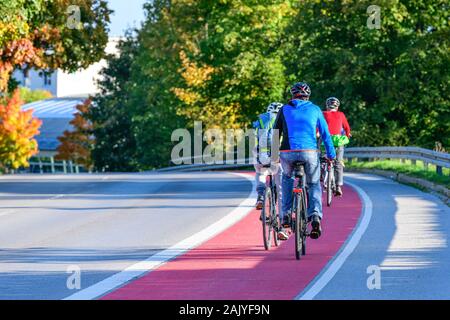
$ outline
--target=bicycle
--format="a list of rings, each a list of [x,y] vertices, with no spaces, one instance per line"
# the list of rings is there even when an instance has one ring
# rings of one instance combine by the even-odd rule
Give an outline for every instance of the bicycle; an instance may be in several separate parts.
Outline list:
[[[308,193],[306,181],[305,166],[305,162],[297,161],[294,165],[293,177],[294,181],[293,192],[293,199],[291,223],[291,229],[295,234],[295,255],[297,260],[300,260],[302,255],[306,255],[306,239],[309,235],[307,229],[307,219],[308,197]]]
[[[277,196],[278,192],[277,187],[274,181],[272,174],[269,174],[266,178],[266,189],[264,195],[263,207],[261,211],[261,217],[263,236],[264,246],[267,251],[271,248],[272,243],[271,239],[273,234],[273,238],[275,246],[279,246],[280,242],[278,239],[277,234],[280,226],[279,217],[277,210],[278,197]]]
[[[327,195],[327,206],[330,207],[332,202],[333,197],[336,193],[337,188],[336,184],[335,175],[335,161],[330,161],[325,157],[321,157],[321,182],[323,183],[323,187],[326,191]]]

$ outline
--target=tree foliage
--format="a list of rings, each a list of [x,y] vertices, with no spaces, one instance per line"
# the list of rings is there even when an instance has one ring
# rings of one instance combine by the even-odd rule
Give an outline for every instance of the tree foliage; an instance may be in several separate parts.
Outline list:
[[[288,29],[289,39],[285,45],[285,56],[290,78],[304,79],[312,85],[313,95],[312,99],[321,106],[329,95],[340,97],[342,101],[342,110],[346,112],[353,124],[355,144],[368,146],[387,145],[417,145],[429,148],[434,146],[435,141],[442,141],[445,145],[449,145],[450,105],[448,96],[450,77],[450,61],[448,15],[449,3],[445,1],[408,0],[362,1],[303,1],[298,3],[298,14]],[[381,10],[381,29],[369,29],[367,25],[367,8],[375,3]]]
[[[42,125],[40,120],[32,116],[32,110],[22,111],[21,108],[22,102],[20,98],[20,94],[17,89],[12,96],[4,98],[0,103],[0,171],[6,171],[10,169],[17,169],[20,167],[27,167],[29,158],[37,153],[37,142],[34,138],[39,132],[39,127]]]
[[[146,4],[147,19],[134,40],[127,39],[128,45],[122,46],[120,59],[112,58],[105,72],[108,76],[101,94],[94,99],[98,102],[94,115],[97,128],[99,151],[95,158],[103,168],[119,168],[118,163],[126,164],[127,168],[144,169],[167,165],[172,145],[170,138],[173,130],[182,127],[192,128],[194,120],[203,121],[206,128],[245,128],[273,101],[286,101],[288,86],[297,81],[307,81],[312,87],[312,101],[323,107],[327,96],[337,96],[354,130],[353,145],[414,145],[431,148],[440,140],[445,148],[450,145],[449,92],[450,61],[448,15],[449,3],[441,0],[322,0],[291,1],[287,0],[153,0]],[[369,28],[367,8],[371,5],[378,5],[382,11],[380,29]],[[115,145],[121,152],[105,152]]]
[[[95,122],[99,128],[111,123],[108,135],[97,136],[97,144],[121,146],[121,136],[117,132],[125,133],[126,142],[134,139],[136,153],[130,157],[129,153],[98,153],[94,158],[103,168],[106,163],[114,164],[123,159],[121,155],[134,159],[133,168],[142,169],[168,165],[170,158],[170,152],[173,145],[170,139],[173,129],[187,127],[191,129],[195,120],[203,121],[206,127],[233,128],[246,125],[252,118],[265,109],[268,103],[282,98],[286,85],[281,57],[276,53],[280,37],[290,15],[290,1],[270,1],[156,0],[146,4],[147,18],[137,36],[136,51],[129,60],[129,73],[123,70],[117,70],[117,60],[112,59],[106,72],[113,72],[112,82],[103,83],[104,91],[96,98],[98,104]],[[108,118],[108,113],[115,119],[115,111],[111,110],[111,102],[128,112],[122,119],[131,119],[114,126]],[[121,56],[129,54],[124,47]],[[102,96],[108,96],[107,101],[103,100]],[[129,134],[133,135],[133,139],[128,139]],[[131,163],[126,159],[121,163]],[[128,80],[123,81],[122,74]]]
[[[96,138],[96,143],[92,151],[92,156],[95,162],[96,169],[100,171],[127,171],[134,170],[137,168],[135,135],[132,127],[132,119],[133,115],[130,102],[133,85],[131,79],[131,69],[133,61],[136,59],[137,49],[137,42],[133,37],[127,36],[127,38],[119,42],[118,47],[120,53],[118,56],[114,55],[108,55],[108,67],[102,71],[102,79],[99,83],[102,92],[94,97],[92,106],[87,116],[89,120],[93,122],[93,133]]]
[[[19,90],[21,100],[25,103],[29,103],[37,101],[42,100],[48,99],[52,97],[52,95],[49,91],[43,90],[31,90],[25,87],[21,87],[17,90]]]
[[[179,58],[182,63],[177,75],[183,78],[182,86],[173,88],[174,92],[181,102],[178,113],[192,120],[201,120],[208,126],[217,126],[223,128],[241,127],[249,122],[271,102],[282,100],[286,87],[285,68],[282,62],[280,44],[284,36],[284,29],[290,22],[294,11],[292,7],[294,1],[255,0],[237,0],[235,1],[176,1],[170,12],[171,18],[181,39],[179,46]],[[186,11],[190,13],[183,19],[177,19],[178,15]]]
[[[5,92],[8,88],[8,79],[15,68],[30,68],[53,69],[60,68],[67,71],[74,71],[81,68],[85,68],[91,64],[100,60],[103,56],[103,51],[107,42],[107,27],[110,11],[107,7],[107,1],[101,0],[0,0],[0,92]],[[72,28],[68,22],[72,14],[68,10],[69,6],[78,6],[80,13],[80,28]]]

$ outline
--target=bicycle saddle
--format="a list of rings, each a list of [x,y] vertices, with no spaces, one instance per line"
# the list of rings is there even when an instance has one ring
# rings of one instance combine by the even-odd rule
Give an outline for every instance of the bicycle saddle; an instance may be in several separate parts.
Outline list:
[[[306,162],[302,161],[295,161],[293,164],[294,168],[295,167],[305,166]]]

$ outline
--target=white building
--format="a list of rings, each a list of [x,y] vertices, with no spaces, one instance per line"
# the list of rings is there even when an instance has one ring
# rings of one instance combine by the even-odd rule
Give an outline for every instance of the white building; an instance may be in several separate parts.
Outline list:
[[[86,97],[92,94],[98,93],[99,89],[96,84],[96,81],[100,78],[99,74],[101,69],[107,65],[106,60],[102,60],[85,69],[72,73],[68,73],[61,70],[54,71],[50,76],[46,76],[41,70],[30,70],[26,78],[21,70],[17,70],[13,73],[13,77],[20,82],[20,86],[28,87],[33,90],[40,89],[49,91],[53,96],[58,98],[79,96]],[[120,38],[115,36],[114,38],[110,38],[105,51],[108,54],[117,54],[118,52],[117,45]]]
[[[20,84],[33,90],[39,89],[50,91],[54,98],[52,98],[23,105],[21,110],[32,110],[34,116],[42,120],[42,125],[40,129],[40,133],[36,138],[38,143],[39,153],[35,158],[38,159],[38,164],[31,162],[30,172],[42,172],[46,171],[55,172],[78,172],[78,166],[69,162],[56,163],[53,157],[57,154],[56,150],[60,143],[58,138],[62,136],[66,130],[70,131],[74,129],[70,123],[77,111],[76,106],[83,103],[88,96],[99,92],[96,82],[100,77],[100,70],[108,64],[105,60],[101,61],[92,65],[88,69],[78,71],[70,74],[59,70],[54,71],[50,76],[45,76],[41,70],[30,70],[28,77],[24,77],[23,73],[19,69],[12,75]],[[118,54],[117,44],[120,38],[110,38],[105,51],[108,54]],[[50,158],[50,166],[48,169],[41,161],[48,161]]]

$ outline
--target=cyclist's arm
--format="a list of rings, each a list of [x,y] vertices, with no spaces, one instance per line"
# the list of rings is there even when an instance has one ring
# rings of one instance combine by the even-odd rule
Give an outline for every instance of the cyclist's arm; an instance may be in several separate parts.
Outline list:
[[[278,135],[279,141],[276,141],[280,144],[282,137],[284,123],[284,119],[283,108],[280,108],[282,109],[278,112],[273,128],[274,130],[278,130]]]
[[[332,159],[336,158],[336,152],[329,132],[328,125],[321,111],[319,114],[317,125],[318,128],[321,136],[322,141],[324,142],[327,155],[328,158]]]
[[[342,121],[344,130],[346,134],[346,136],[350,138],[351,134],[351,129],[348,122],[346,117],[344,113],[342,113]]]

